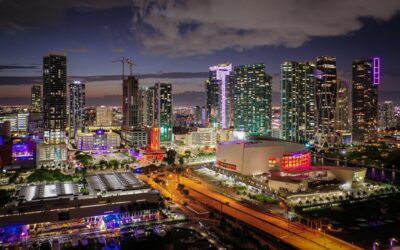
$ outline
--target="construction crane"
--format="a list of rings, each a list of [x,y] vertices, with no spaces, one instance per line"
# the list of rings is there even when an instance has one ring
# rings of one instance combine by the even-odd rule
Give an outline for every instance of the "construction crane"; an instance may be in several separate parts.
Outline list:
[[[130,76],[132,76],[132,68],[137,65],[133,62],[133,61],[129,59],[125,59],[127,64],[129,65],[130,71]]]
[[[122,80],[125,80],[125,72],[124,74],[125,68],[125,62],[126,62],[129,60],[124,57],[121,58],[123,59],[117,60],[112,61],[112,63],[118,63],[116,62],[121,63],[122,63]]]

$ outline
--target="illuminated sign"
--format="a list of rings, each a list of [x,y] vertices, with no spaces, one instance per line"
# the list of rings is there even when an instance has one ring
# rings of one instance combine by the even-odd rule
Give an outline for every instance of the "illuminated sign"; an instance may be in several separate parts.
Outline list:
[[[374,57],[373,60],[373,85],[379,85],[380,83],[380,58],[378,57]]]
[[[221,161],[217,161],[217,165],[223,168],[231,170],[236,170],[236,165],[227,163]]]
[[[306,151],[302,151],[304,152],[288,153],[287,153],[283,155],[281,169],[284,171],[296,171],[309,170],[311,165],[311,153]]]

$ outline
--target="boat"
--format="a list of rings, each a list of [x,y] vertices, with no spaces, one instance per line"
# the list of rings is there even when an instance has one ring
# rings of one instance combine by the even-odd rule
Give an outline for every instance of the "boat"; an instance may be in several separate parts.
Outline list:
[[[159,225],[157,225],[153,227],[153,230],[154,234],[158,235],[159,236],[164,237],[166,235],[166,231],[163,226]]]
[[[135,236],[136,240],[141,241],[146,239],[146,232],[144,228],[138,227],[137,227],[134,232],[134,238]]]
[[[105,246],[106,244],[106,237],[102,235],[102,236],[99,237],[98,242],[101,246]]]

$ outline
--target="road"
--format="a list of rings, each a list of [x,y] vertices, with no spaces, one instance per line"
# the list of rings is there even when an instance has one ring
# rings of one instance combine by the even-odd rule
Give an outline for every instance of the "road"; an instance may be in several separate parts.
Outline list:
[[[172,174],[172,179],[177,179],[190,190],[190,195],[197,200],[212,207],[218,211],[222,209],[222,212],[236,218],[241,221],[259,229],[289,244],[301,249],[361,249],[361,248],[324,233],[306,228],[303,226],[291,223],[289,224],[286,219],[271,216],[252,209],[241,204],[237,201],[216,192],[199,183],[185,177],[180,176],[179,178]],[[162,193],[164,188],[158,185],[156,186]],[[171,191],[164,191],[164,192],[169,193],[171,198]],[[154,181],[149,183],[154,186]]]

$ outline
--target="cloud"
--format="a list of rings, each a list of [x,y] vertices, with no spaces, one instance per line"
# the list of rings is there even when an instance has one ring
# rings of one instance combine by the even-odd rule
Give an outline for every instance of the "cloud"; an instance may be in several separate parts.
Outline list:
[[[38,67],[35,65],[0,65],[0,71],[8,70],[12,70],[29,69],[35,69]]]
[[[11,30],[23,31],[27,27],[31,27],[37,25],[53,25],[63,20],[67,11],[70,10],[82,11],[102,10],[131,5],[131,0],[115,0],[111,1],[107,0],[38,0],[31,1],[21,0],[2,0],[0,3],[0,28]]]
[[[372,18],[378,21],[387,21],[400,10],[400,1],[396,0],[337,0],[333,1],[323,0],[319,1],[307,0],[287,0],[283,1],[275,0],[220,0],[216,1],[208,0],[166,0],[158,1],[140,0],[135,2],[134,15],[131,29],[136,39],[142,43],[146,51],[157,54],[166,54],[172,56],[186,56],[210,54],[228,48],[239,50],[243,50],[261,46],[283,46],[292,48],[301,46],[314,37],[325,37],[345,35],[358,30],[363,26],[362,18]]]
[[[124,53],[125,51],[125,49],[123,48],[114,48],[113,47],[112,52],[117,53]]]
[[[88,49],[83,47],[80,47],[76,48],[64,48],[63,51],[71,53],[87,53],[92,52]]]

